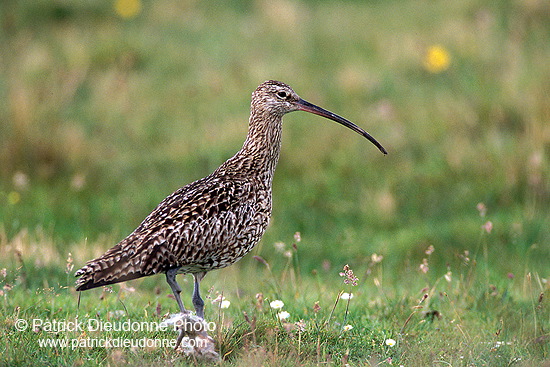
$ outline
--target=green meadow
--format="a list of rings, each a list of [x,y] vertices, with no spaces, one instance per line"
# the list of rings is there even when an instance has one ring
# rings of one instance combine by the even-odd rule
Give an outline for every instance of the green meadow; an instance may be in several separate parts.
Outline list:
[[[270,78],[289,83],[301,97],[349,119],[372,134],[389,152],[386,157],[361,136],[328,120],[299,111],[284,117],[283,146],[273,185],[273,216],[268,230],[254,250],[234,266],[208,273],[202,284],[207,320],[216,324],[211,334],[225,366],[550,366],[550,4],[542,0],[269,1],[265,0],[222,2],[187,0],[140,1],[3,0],[0,9],[0,365],[10,366],[181,366],[203,364],[149,340],[172,340],[178,335],[172,330],[138,330],[74,327],[76,321],[86,324],[159,323],[178,309],[163,275],[76,293],[74,272],[129,234],[161,200],[179,187],[207,175],[239,149],[246,135],[251,91]],[[184,304],[191,308],[192,276],[179,276]],[[112,340],[142,340],[142,345],[117,345]],[[357,279],[343,273],[347,264]],[[85,344],[94,341],[109,341],[109,345]]]

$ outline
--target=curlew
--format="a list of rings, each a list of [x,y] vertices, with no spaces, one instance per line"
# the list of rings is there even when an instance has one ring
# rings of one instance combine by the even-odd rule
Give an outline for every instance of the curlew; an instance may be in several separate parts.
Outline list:
[[[371,141],[382,153],[387,154],[386,150],[367,132],[344,118],[301,99],[290,86],[278,81],[267,81],[258,86],[252,95],[248,134],[242,148],[210,175],[180,188],[161,202],[132,233],[98,258],[90,261],[74,275],[80,277],[76,282],[76,290],[80,291],[161,273],[165,274],[181,312],[186,312],[180,294],[182,290],[176,280],[176,274],[192,274],[194,278],[192,302],[198,317],[204,318],[204,303],[200,295],[199,284],[207,272],[229,266],[245,256],[258,242],[266,229],[272,211],[272,179],[280,153],[283,114],[299,110],[319,115],[344,125]]]

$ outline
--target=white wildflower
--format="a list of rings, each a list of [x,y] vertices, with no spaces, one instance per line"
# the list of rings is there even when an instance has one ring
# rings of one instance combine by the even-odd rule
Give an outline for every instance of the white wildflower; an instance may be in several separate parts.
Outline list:
[[[281,253],[285,251],[285,243],[281,242],[275,242],[274,245],[274,247],[277,252],[281,252]]]
[[[282,311],[277,314],[277,318],[280,320],[285,320],[290,317],[290,313],[289,313],[286,311]]]
[[[225,299],[223,300],[222,300],[220,304],[220,308],[225,309],[229,308],[230,304],[230,301]]]
[[[270,307],[274,309],[280,309],[284,307],[284,302],[280,300],[275,300],[271,302],[270,303]]]

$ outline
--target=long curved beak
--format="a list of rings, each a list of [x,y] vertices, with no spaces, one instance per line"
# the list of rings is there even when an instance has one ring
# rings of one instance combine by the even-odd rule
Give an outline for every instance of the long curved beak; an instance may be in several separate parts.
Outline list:
[[[298,99],[297,106],[298,110],[309,112],[332,120],[341,124],[346,127],[347,127],[366,138],[376,146],[382,153],[387,154],[386,150],[377,140],[364,130],[358,126],[346,119],[329,111],[317,106],[302,99]]]

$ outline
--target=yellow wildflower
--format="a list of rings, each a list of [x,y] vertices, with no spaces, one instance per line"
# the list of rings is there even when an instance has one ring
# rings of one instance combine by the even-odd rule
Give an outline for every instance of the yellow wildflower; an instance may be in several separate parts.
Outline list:
[[[14,205],[18,203],[20,201],[21,197],[20,193],[16,191],[12,191],[7,195],[8,203],[12,205]]]
[[[136,16],[140,13],[142,5],[140,0],[115,0],[114,7],[116,12],[120,17],[125,18],[132,18]]]
[[[424,67],[430,72],[434,73],[438,73],[444,71],[449,68],[450,62],[450,55],[446,49],[441,46],[436,45],[428,48],[423,61]]]

